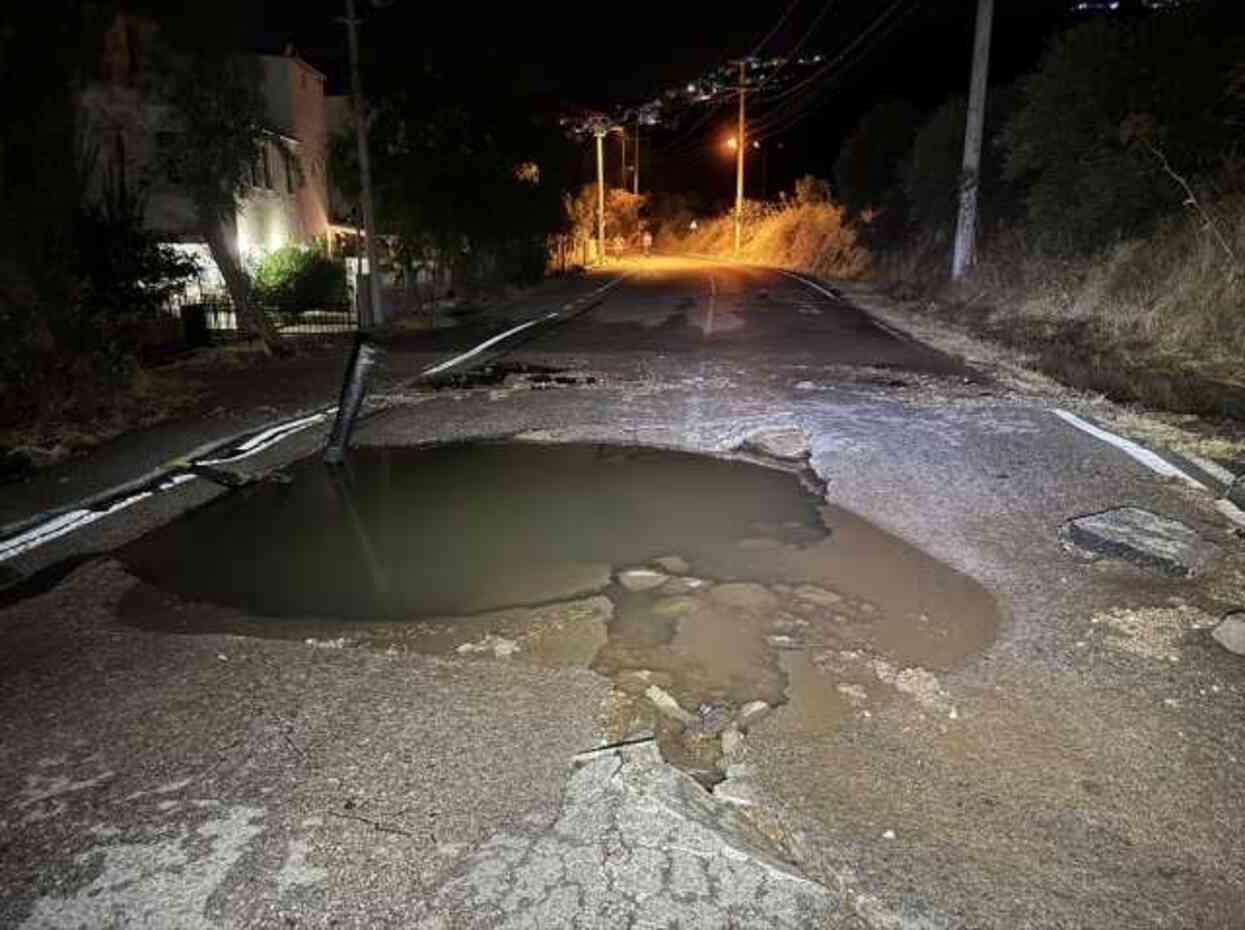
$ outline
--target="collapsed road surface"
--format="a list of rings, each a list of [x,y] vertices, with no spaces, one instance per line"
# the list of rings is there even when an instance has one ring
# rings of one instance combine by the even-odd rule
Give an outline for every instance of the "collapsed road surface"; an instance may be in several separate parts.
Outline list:
[[[833,291],[776,271],[661,258],[627,265],[627,277],[583,312],[534,328],[487,372],[430,385],[415,374],[480,340],[457,330],[403,336],[385,357],[376,410],[355,432],[358,469],[321,484],[298,485],[328,426],[316,424],[238,465],[252,476],[284,469],[291,482],[235,488],[191,480],[5,562],[23,576],[0,608],[0,923],[6,926],[331,927],[1237,927],[1245,910],[1244,661],[1213,628],[1245,600],[1245,539],[1219,506],[1212,477],[1147,458],[1084,420],[877,322]],[[483,480],[491,498],[470,511],[473,521],[524,511],[525,538],[575,533],[580,569],[557,546],[522,567],[482,563],[434,618],[389,598],[377,616],[349,617],[335,598],[264,605],[197,586],[232,555],[227,531],[198,550],[194,590],[151,568],[191,507],[206,527],[217,507],[279,515],[283,500],[323,500],[325,521],[304,520],[287,544],[314,558],[319,533],[344,533],[333,558],[357,557],[355,576],[381,585],[403,539],[454,528],[397,507],[398,464],[442,444],[462,481]],[[793,488],[745,492],[779,513],[744,513],[742,525],[688,511],[687,523],[713,523],[715,540],[678,536],[677,470],[627,472],[653,448],[773,468]],[[482,439],[521,444],[519,461],[537,461],[570,444],[608,494],[626,514],[577,510],[607,538],[614,518],[628,542],[613,555],[531,483],[531,472],[484,469],[467,451]],[[660,501],[657,539],[622,519]]]

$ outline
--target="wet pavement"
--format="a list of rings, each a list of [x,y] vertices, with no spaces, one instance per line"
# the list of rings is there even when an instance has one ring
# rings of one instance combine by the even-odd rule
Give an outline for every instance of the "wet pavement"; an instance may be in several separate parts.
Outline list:
[[[1206,493],[1155,474],[979,369],[898,336],[784,275],[657,258],[572,322],[540,331],[506,362],[526,366],[489,383],[426,386],[411,371],[435,354],[410,344],[392,356],[378,394],[387,408],[359,429],[360,462],[435,443],[489,440],[677,450],[763,464],[794,490],[757,502],[787,512],[719,525],[726,545],[663,537],[619,554],[582,553],[607,567],[552,600],[496,598],[416,624],[367,621],[310,626],[285,640],[243,600],[224,605],[132,573],[114,557],[84,563],[45,593],[9,605],[0,615],[7,648],[0,652],[0,922],[17,926],[610,926],[666,920],[685,927],[811,925],[833,927],[1236,927],[1245,908],[1245,806],[1241,795],[1245,666],[1209,632],[1245,595],[1245,544]],[[1204,559],[1187,578],[1069,550],[1059,532],[1068,519],[1133,506],[1188,526]],[[198,502],[224,509],[282,486],[227,491],[198,480],[9,564],[25,573],[83,551],[110,553]],[[296,472],[324,432],[310,429],[247,465]],[[632,511],[668,531],[667,486],[639,481]],[[329,486],[324,519],[342,510]],[[440,334],[438,352],[467,348]]]

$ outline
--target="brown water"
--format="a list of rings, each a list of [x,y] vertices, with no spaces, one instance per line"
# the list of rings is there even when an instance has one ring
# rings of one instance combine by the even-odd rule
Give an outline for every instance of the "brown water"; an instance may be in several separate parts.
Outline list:
[[[291,483],[253,486],[227,496],[153,532],[120,554],[133,573],[183,597],[233,607],[272,618],[331,618],[335,620],[407,620],[550,601],[605,587],[611,567],[640,563],[672,551],[742,573],[749,563],[741,552],[727,565],[735,540],[755,534],[758,521],[793,522],[817,539],[827,535],[818,518],[817,502],[789,473],[682,453],[607,446],[474,443],[415,449],[359,449],[345,471],[334,471],[311,459],[290,469]]]
[[[791,698],[793,687],[815,696],[804,709],[823,723],[851,713],[854,692],[912,665],[938,672],[981,650],[993,637],[998,618],[992,597],[972,580],[845,510],[825,506],[797,475],[757,465],[669,451],[611,446],[472,443],[417,449],[360,449],[342,472],[309,460],[290,469],[291,483],[254,486],[235,492],[154,532],[123,550],[121,559],[150,586],[129,599],[122,616],[140,625],[182,631],[229,629],[254,635],[338,637],[373,646],[585,664],[610,677],[631,700],[618,706],[613,728],[619,738],[653,717],[648,685],[658,685],[690,712],[709,707],[737,708],[758,698],[776,706]],[[663,572],[646,591],[627,590],[619,573],[637,567]],[[656,559],[677,555],[686,565],[659,567]],[[831,684],[816,684],[817,669],[831,673]],[[668,755],[685,741],[665,740]]]

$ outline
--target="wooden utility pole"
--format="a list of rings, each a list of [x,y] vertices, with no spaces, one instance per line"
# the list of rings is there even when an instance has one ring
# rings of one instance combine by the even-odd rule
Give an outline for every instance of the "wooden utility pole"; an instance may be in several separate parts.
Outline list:
[[[627,145],[625,124],[617,127],[620,135],[621,149],[620,182],[620,187],[624,192],[627,188],[627,180],[626,163]]]
[[[597,124],[593,130],[596,138],[598,194],[597,215],[597,231],[598,261],[603,262],[605,257],[604,225],[605,219],[604,172],[604,148],[603,141],[607,131],[606,127],[603,122]]]
[[[739,102],[738,127],[736,153],[737,157],[736,172],[736,201],[734,223],[734,250],[736,254],[740,252],[744,187],[744,161],[746,145],[745,120],[745,97],[746,61],[742,59],[739,63]]]
[[[639,195],[640,191],[640,118],[637,113],[636,120],[636,128],[634,152],[634,164],[633,168],[634,172],[634,185],[633,190],[634,194]]]
[[[367,122],[360,74],[355,0],[346,0],[346,19],[351,75],[353,121],[356,134],[361,180],[361,199],[368,270],[369,306],[366,320],[360,319],[359,324],[363,329],[383,323],[383,313],[380,270],[377,251],[372,192],[372,182],[367,132]]]
[[[981,151],[982,147],[993,8],[993,0],[978,0],[974,50],[959,196],[959,206],[952,267],[952,280],[961,280],[975,262],[976,228]]]

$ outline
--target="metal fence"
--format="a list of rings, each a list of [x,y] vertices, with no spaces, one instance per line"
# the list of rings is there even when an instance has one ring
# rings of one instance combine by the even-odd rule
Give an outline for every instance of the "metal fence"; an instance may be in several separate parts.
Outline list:
[[[279,333],[284,336],[318,336],[351,333],[359,328],[356,308],[349,302],[296,311],[275,307],[261,307]],[[232,303],[225,299],[214,299],[184,304],[171,308],[171,312],[182,321],[186,341],[192,345],[207,342],[225,342],[246,338],[239,325],[237,312]]]

